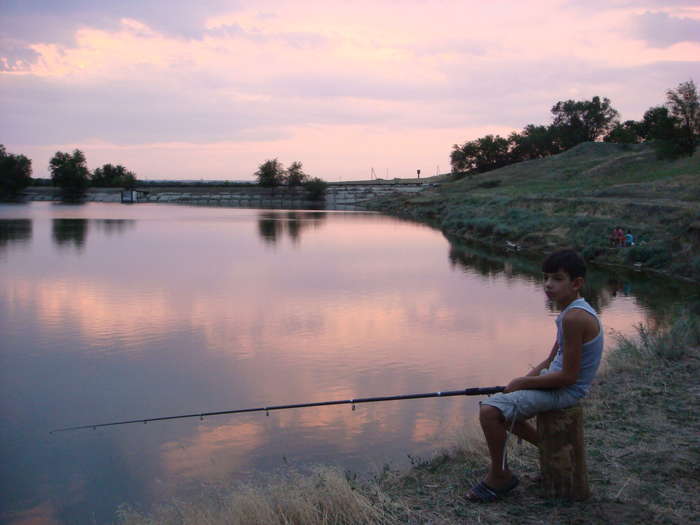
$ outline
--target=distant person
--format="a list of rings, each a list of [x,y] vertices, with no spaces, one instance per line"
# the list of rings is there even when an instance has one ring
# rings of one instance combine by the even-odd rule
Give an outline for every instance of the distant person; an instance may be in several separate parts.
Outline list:
[[[505,450],[508,428],[516,435],[537,446],[539,441],[537,430],[526,420],[541,412],[565,408],[575,404],[586,395],[599,366],[603,348],[603,329],[595,311],[581,296],[586,272],[585,263],[579,254],[571,249],[556,251],[546,258],[542,265],[545,293],[561,312],[556,320],[557,332],[556,339],[548,357],[525,376],[512,379],[503,393],[496,394],[480,403],[480,422],[488,446],[490,458],[490,468],[484,480],[473,487],[466,495],[467,500],[478,502],[491,502],[513,490],[520,481],[509,469],[505,460]]]
[[[624,231],[622,227],[618,227],[616,230],[616,244],[619,248],[624,246],[624,242],[625,236]]]
[[[629,247],[634,246],[634,237],[630,229],[629,231],[629,228],[625,236],[625,246]]]

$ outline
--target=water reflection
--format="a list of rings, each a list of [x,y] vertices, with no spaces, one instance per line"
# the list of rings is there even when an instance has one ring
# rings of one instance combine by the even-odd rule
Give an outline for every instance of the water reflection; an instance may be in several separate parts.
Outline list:
[[[97,227],[97,229],[107,234],[122,234],[136,225],[137,221],[129,219],[94,219],[90,221]]]
[[[94,226],[96,230],[107,235],[122,234],[135,227],[138,221],[131,219],[94,219],[72,218],[54,218],[52,221],[52,236],[55,243],[58,247],[68,247],[72,246],[80,250],[84,248],[90,228]]]
[[[294,465],[331,462],[362,473],[387,461],[405,461],[406,454],[427,454],[449,441],[450,431],[473,421],[477,399],[422,400],[350,407],[334,407],[170,422],[48,436],[48,429],[79,424],[280,404],[501,384],[540,360],[551,345],[555,330],[541,290],[540,262],[447,242],[436,230],[376,215],[294,211],[260,211],[166,205],[54,207],[38,203],[4,212],[14,226],[0,225],[5,245],[32,238],[32,250],[11,250],[0,272],[0,330],[4,360],[0,372],[0,521],[30,519],[76,524],[113,522],[113,509],[122,502],[148,505],[202,484],[279,468],[287,460]],[[591,301],[605,309],[604,326],[625,330],[648,315],[637,304],[685,297],[670,282],[655,286],[638,275],[590,271]],[[50,245],[85,247],[68,259]],[[18,211],[32,218],[33,224],[16,218]]]
[[[78,249],[82,249],[85,243],[88,231],[88,219],[66,219],[60,218],[58,219],[52,219],[52,236],[56,245],[60,247],[69,247],[73,246]]]
[[[666,315],[669,305],[673,304],[681,297],[686,297],[692,301],[700,295],[697,285],[685,286],[680,282],[661,279],[629,270],[600,268],[595,266],[589,266],[583,294],[587,301],[599,312],[605,310],[619,296],[632,299],[646,311],[654,311],[657,320]],[[453,242],[450,246],[448,258],[452,268],[456,268],[468,274],[477,274],[484,277],[501,277],[523,279],[542,285],[541,260],[522,257],[513,257],[482,247]],[[553,305],[548,304],[550,311],[554,311]]]
[[[31,219],[0,219],[0,250],[8,246],[26,244],[31,240],[33,231]]]
[[[327,214],[322,212],[290,211],[264,211],[259,213],[258,218],[258,233],[264,242],[275,245],[282,237],[285,232],[294,244],[299,243],[302,232],[308,229],[315,229],[321,226],[326,219]]]

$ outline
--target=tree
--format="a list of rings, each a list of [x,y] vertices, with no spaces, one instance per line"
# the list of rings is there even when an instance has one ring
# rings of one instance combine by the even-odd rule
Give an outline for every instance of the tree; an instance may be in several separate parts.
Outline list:
[[[511,158],[515,162],[546,157],[561,152],[555,139],[555,135],[552,131],[551,126],[528,124],[521,133],[514,132],[508,137],[511,144]]]
[[[309,179],[302,184],[307,191],[311,200],[320,200],[324,198],[328,185],[325,181],[317,177]]]
[[[51,173],[51,177],[54,184],[60,187],[64,199],[69,200],[73,200],[81,198],[87,189],[90,183],[90,173],[87,167],[86,159],[84,153],[77,149],[71,154],[58,151],[51,160],[49,165]]]
[[[123,166],[119,165],[115,166],[111,164],[105,164],[103,167],[95,169],[91,179],[92,186],[103,187],[116,187],[133,188],[136,183],[136,177],[134,173],[129,171]]]
[[[32,181],[31,177],[32,169],[30,159],[23,155],[16,155],[7,153],[4,145],[0,144],[0,196],[13,199],[17,197]]]
[[[619,113],[612,107],[609,99],[596,96],[589,101],[578,101],[570,100],[557,102],[551,109],[553,117],[553,125],[552,129],[562,150],[568,149],[582,142],[595,141],[608,133],[617,120]]]
[[[489,171],[507,165],[511,163],[510,149],[510,144],[509,140],[498,135],[487,135],[472,141],[467,142],[461,146],[454,144],[451,156],[452,171],[456,174],[465,173],[479,173]]]
[[[648,109],[644,114],[642,121],[639,124],[639,132],[641,137],[646,140],[669,139],[675,135],[674,129],[677,123],[675,118],[670,115],[668,108],[661,106],[657,106]]]
[[[692,79],[679,85],[675,90],[671,89],[667,90],[667,105],[671,114],[679,123],[680,133],[678,137],[678,144],[683,152],[690,156],[692,156],[696,148],[697,142],[697,137],[700,132],[700,103],[695,85]]]
[[[285,177],[285,171],[282,164],[281,164],[276,157],[275,159],[268,160],[261,164],[255,174],[258,180],[258,185],[265,187],[275,187],[283,184]]]
[[[461,175],[469,173],[474,173],[476,170],[476,159],[478,152],[478,146],[476,141],[469,141],[462,145],[454,144],[450,157],[452,172],[455,175]]]
[[[635,144],[642,141],[642,136],[640,135],[641,123],[633,120],[629,120],[622,123],[616,123],[607,135],[602,139],[606,142],[625,144]]]
[[[308,179],[308,175],[304,173],[302,167],[302,163],[298,161],[294,161],[289,167],[286,171],[286,182],[288,186],[292,187],[296,186],[300,186],[305,183]]]
[[[684,145],[684,138],[680,123],[677,118],[671,115],[667,107],[663,106],[658,106],[647,109],[640,124],[640,135],[646,140],[651,142],[659,159],[672,159],[677,158],[686,153]]]

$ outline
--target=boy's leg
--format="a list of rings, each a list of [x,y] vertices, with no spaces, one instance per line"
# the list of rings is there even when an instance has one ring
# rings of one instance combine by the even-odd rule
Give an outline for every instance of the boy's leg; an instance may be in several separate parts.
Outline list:
[[[507,485],[512,480],[512,474],[507,468],[503,468],[506,438],[506,422],[501,410],[493,406],[482,404],[480,408],[480,422],[488,446],[491,463],[489,471],[484,482],[490,487],[494,489],[498,489]]]
[[[539,440],[538,433],[536,427],[525,420],[517,421],[516,422],[513,427],[512,432],[519,437],[523,439],[536,446],[540,445],[539,444]]]

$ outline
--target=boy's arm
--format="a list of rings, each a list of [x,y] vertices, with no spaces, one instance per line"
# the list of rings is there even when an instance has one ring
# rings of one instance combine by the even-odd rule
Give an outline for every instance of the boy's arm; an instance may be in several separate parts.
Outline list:
[[[542,370],[549,367],[556,354],[558,350],[559,346],[558,342],[555,342],[553,346],[547,359],[542,362],[531,370],[526,376],[539,376]]]
[[[563,368],[561,371],[551,372],[544,375],[519,377],[514,379],[507,385],[505,392],[527,389],[555,389],[572,385],[577,381],[580,370],[585,325],[588,315],[584,310],[575,309],[568,312],[563,320],[562,326],[564,335]]]

